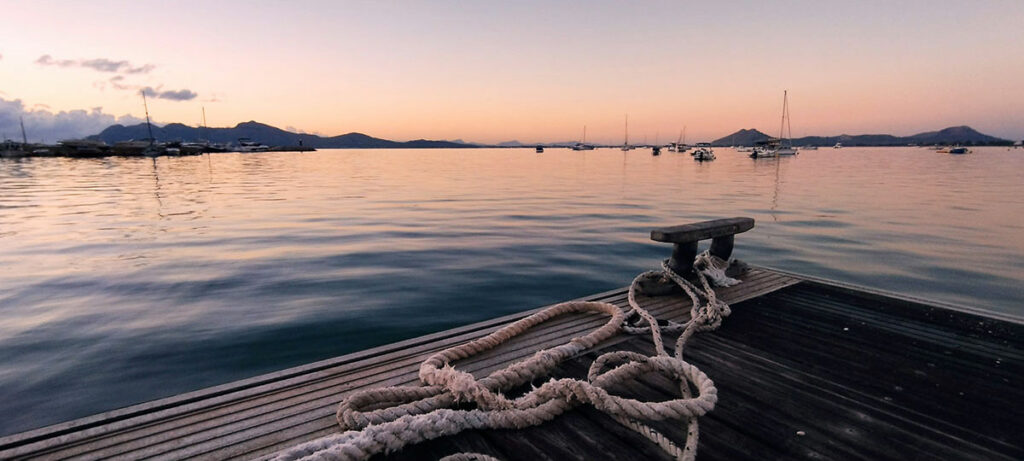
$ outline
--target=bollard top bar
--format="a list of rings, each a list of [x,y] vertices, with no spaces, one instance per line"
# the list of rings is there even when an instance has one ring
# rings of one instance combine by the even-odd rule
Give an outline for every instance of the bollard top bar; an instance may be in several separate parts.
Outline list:
[[[695,242],[706,239],[732,235],[748,231],[754,227],[754,219],[743,217],[730,218],[713,220],[677,226],[655,229],[651,231],[651,239],[658,242],[677,243],[684,243]]]

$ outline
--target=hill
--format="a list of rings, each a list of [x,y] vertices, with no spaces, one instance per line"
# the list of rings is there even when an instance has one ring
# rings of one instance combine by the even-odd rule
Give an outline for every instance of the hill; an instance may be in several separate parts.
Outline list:
[[[983,134],[975,130],[968,126],[959,126],[942,129],[938,131],[921,133],[908,137],[918,144],[950,144],[954,143],[967,144],[997,144],[1009,142],[996,137]]]
[[[729,146],[753,146],[756,142],[763,141],[771,137],[770,136],[755,129],[740,129],[739,131],[718,139],[711,142],[712,146],[718,147]]]
[[[984,145],[988,144],[999,145],[1008,145],[1012,142],[984,134],[966,126],[957,126],[935,131],[900,137],[887,134],[875,134],[853,135],[844,134],[836,136],[810,136],[793,139],[793,144],[797,146],[812,145],[817,146],[831,146],[841,142],[844,146],[901,146],[910,144],[925,145],[941,144]],[[712,142],[712,146],[752,146],[756,142],[770,138],[770,136],[755,129],[742,129],[734,133],[718,139]]]
[[[178,123],[172,123],[161,127],[153,125],[153,137],[161,141],[191,141],[206,140],[217,143],[231,143],[240,138],[248,138],[272,146],[281,146],[300,145],[317,148],[452,148],[475,147],[476,145],[446,141],[418,140],[400,142],[376,138],[360,133],[351,133],[330,137],[326,137],[310,134],[295,133],[254,121],[248,121],[229,128],[197,128]],[[87,139],[101,140],[109,144],[132,139],[145,139],[149,137],[146,124],[127,126],[117,124],[111,126]]]

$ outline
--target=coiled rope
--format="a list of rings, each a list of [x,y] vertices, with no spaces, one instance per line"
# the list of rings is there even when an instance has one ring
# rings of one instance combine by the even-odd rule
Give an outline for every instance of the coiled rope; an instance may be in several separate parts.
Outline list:
[[[663,264],[663,271],[645,271],[634,279],[628,293],[629,310],[624,312],[613,304],[601,302],[569,302],[558,304],[506,326],[482,338],[436,353],[420,365],[419,376],[423,385],[389,387],[363,390],[350,395],[338,406],[337,419],[345,431],[292,447],[278,454],[276,460],[362,460],[381,453],[392,453],[406,446],[471,429],[521,429],[547,422],[578,404],[589,404],[650,440],[678,460],[694,460],[698,441],[698,418],[714,408],[718,393],[711,379],[682,358],[685,343],[694,333],[717,328],[730,311],[729,306],[716,298],[707,278],[722,284],[740,283],[724,275],[728,263],[704,252],[695,260],[700,287],[694,285]],[[560,315],[591,312],[608,315],[608,321],[596,330],[551,349],[537,351],[530,358],[512,364],[478,380],[469,373],[452,368],[451,363],[491,350],[536,326]],[[591,364],[586,381],[566,378],[553,379],[512,400],[502,393],[549,374],[564,360],[586,351],[621,332],[652,335],[656,353],[653,357],[630,351],[605,352]],[[681,287],[693,301],[689,322],[671,323],[664,327],[634,299],[641,279],[665,275]],[[658,402],[647,402],[611,395],[606,389],[649,372],[661,374],[679,383],[681,398]],[[641,421],[669,420],[686,420],[687,436],[683,448]],[[672,357],[665,351],[662,333],[681,331]],[[474,453],[463,453],[444,458],[448,460],[495,460],[491,456]],[[646,322],[646,326],[625,325],[625,319],[635,313]],[[456,403],[473,403],[477,408],[465,410],[451,409]]]

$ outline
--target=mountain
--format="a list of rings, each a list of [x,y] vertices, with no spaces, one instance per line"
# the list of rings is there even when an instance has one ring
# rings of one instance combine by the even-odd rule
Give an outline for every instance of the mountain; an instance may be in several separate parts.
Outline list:
[[[1008,145],[1012,142],[995,137],[983,134],[967,126],[959,126],[942,129],[938,131],[928,132],[902,137],[886,134],[875,134],[853,135],[844,134],[836,136],[810,136],[792,139],[792,143],[796,146],[812,145],[819,146],[831,146],[841,142],[846,147],[857,146],[902,146],[910,144],[924,145],[943,144],[983,145],[985,144]],[[751,146],[758,142],[771,137],[755,129],[742,129],[734,133],[718,139],[712,142],[713,146]]]
[[[921,133],[908,137],[918,144],[952,144],[956,143],[965,144],[985,144],[1002,143],[1007,141],[991,136],[983,134],[975,130],[968,126],[958,126],[943,129],[938,131]]]
[[[718,139],[711,142],[712,146],[718,147],[729,146],[753,146],[756,142],[767,140],[770,136],[755,129],[740,129],[739,131]]]
[[[201,128],[191,127],[178,123],[172,123],[161,127],[153,125],[153,137],[161,141],[191,141],[206,140],[217,143],[231,143],[240,138],[247,138],[272,146],[289,146],[300,145],[317,148],[452,148],[475,147],[475,145],[445,141],[419,140],[400,142],[376,138],[360,133],[351,133],[330,137],[322,137],[318,135],[295,133],[254,121],[248,121],[231,128]],[[117,124],[111,126],[87,139],[101,140],[109,144],[132,139],[145,139],[149,137],[146,124],[127,126]]]

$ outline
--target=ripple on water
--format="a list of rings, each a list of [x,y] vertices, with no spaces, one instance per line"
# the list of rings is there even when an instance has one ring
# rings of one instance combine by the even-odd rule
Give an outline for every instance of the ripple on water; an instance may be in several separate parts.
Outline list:
[[[413,336],[623,286],[638,272],[657,267],[672,246],[649,241],[649,229],[721,217],[751,216],[758,226],[737,238],[736,256],[748,262],[1007,313],[1020,314],[1024,273],[1024,194],[1015,194],[1024,157],[983,149],[959,163],[942,156],[922,165],[917,149],[844,149],[844,155],[815,151],[779,162],[757,162],[725,150],[714,163],[698,165],[687,156],[637,156],[599,150],[585,155],[540,155],[521,149],[323,151],[305,154],[230,154],[174,159],[136,159],[0,161],[0,358],[0,435],[317,360]]]

